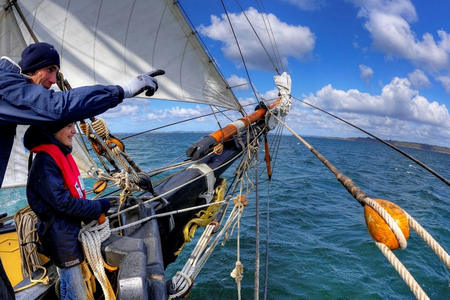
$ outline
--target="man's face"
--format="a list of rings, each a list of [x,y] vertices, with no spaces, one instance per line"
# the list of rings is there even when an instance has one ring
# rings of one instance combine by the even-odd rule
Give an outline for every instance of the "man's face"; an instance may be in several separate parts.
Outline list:
[[[32,83],[41,85],[48,89],[55,83],[56,83],[56,76],[59,70],[58,66],[54,65],[51,65],[38,70],[29,76]]]
[[[73,137],[76,133],[75,127],[75,123],[70,123],[63,128],[56,132],[54,136],[59,142],[68,147],[71,147],[72,145],[72,141]]]

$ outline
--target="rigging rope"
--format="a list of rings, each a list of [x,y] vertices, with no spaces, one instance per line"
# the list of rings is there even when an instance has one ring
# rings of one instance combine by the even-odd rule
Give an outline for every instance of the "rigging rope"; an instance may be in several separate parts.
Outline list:
[[[31,209],[29,205],[17,211],[14,216],[14,222],[16,226],[16,230],[19,244],[20,254],[22,264],[22,273],[23,277],[31,276],[33,272],[37,270],[37,266],[42,266],[43,262],[37,252],[37,246],[36,244],[39,240],[35,227],[38,220],[37,216]]]
[[[286,124],[280,120],[274,115],[274,117],[296,137],[317,157],[321,160],[322,163],[332,171],[338,180],[357,201],[363,206],[367,205],[375,209],[378,213],[388,225],[393,232],[402,249],[406,248],[406,238],[396,221],[392,217],[380,204],[369,197],[358,187],[354,184],[352,180],[343,174],[314,148],[301,137]],[[423,291],[412,276],[395,256],[387,246],[379,242],[375,242],[379,248],[396,270],[418,299],[430,299]],[[418,229],[418,233],[430,246],[436,253],[441,260],[449,267],[450,258],[443,248],[430,236],[413,218],[407,215],[408,222],[415,230]]]
[[[268,181],[267,186],[267,199],[266,220],[266,226],[265,247],[266,245],[265,254],[265,264],[264,285],[264,295],[263,299],[266,300],[267,298],[268,285],[269,269],[269,243],[270,225],[269,227],[270,221],[270,181]]]
[[[333,114],[303,100],[298,99],[300,98],[292,97],[295,99],[311,107],[327,114],[357,129],[374,138],[379,141],[395,150],[411,160],[435,176],[445,183],[450,186],[450,181],[445,178],[441,175],[423,163],[407,153],[403,151],[397,147],[388,142],[387,142],[380,138],[357,126]]]
[[[224,236],[223,245],[232,234],[237,225],[239,230],[239,221],[243,211],[244,207],[248,202],[243,192],[245,185],[246,193],[250,193],[250,191],[253,187],[250,180],[245,180],[248,176],[248,172],[251,166],[250,163],[254,158],[257,148],[249,145],[246,150],[247,155],[243,156],[242,160],[236,170],[236,175],[227,193],[233,194],[239,184],[239,193],[235,200],[235,204],[231,212],[220,231],[216,234],[213,240],[212,235],[217,231],[224,220],[225,214],[232,196],[227,196],[227,200],[222,201],[224,204],[216,216],[215,221],[211,222],[205,229],[191,254],[185,264],[182,270],[178,272],[172,279],[172,295],[170,299],[183,295],[189,290],[195,279],[212,253],[221,237]],[[243,266],[240,258],[239,251],[240,247],[238,245],[237,250],[237,259],[235,265],[235,269],[231,272],[231,276],[236,280],[238,292],[238,297],[240,297],[240,285],[243,275]],[[251,142],[258,142],[257,138]]]
[[[219,67],[216,62],[212,57],[211,53],[201,37],[198,33],[188,15],[181,4],[179,0],[176,0],[172,3],[177,6],[185,19],[188,23],[191,29],[193,34],[195,35],[205,51],[206,52],[209,59],[209,62],[213,64],[216,70],[221,76],[224,81],[225,85],[226,83],[227,88],[231,89],[228,83],[224,78],[225,78],[221,72]],[[243,107],[238,100],[234,97],[236,103],[240,109],[239,112],[244,116],[245,116],[245,112],[243,111]]]
[[[270,55],[267,50],[257,32],[244,10],[239,1],[235,0],[236,3],[240,8],[248,23],[252,29],[259,42],[266,54],[275,70],[278,75],[280,75],[278,68]],[[266,26],[265,20],[264,23]]]
[[[143,202],[143,204],[158,200],[159,199],[165,196],[170,193],[179,189],[206,176],[206,174],[202,174],[178,186],[155,197]],[[233,163],[239,156],[250,148],[250,144],[249,143],[247,147],[243,147],[243,150],[235,155],[233,158],[226,162],[220,165],[213,169],[213,171],[215,171],[225,166],[225,165]],[[139,207],[139,205],[134,205],[120,211],[120,213],[125,213],[126,212],[135,209]],[[253,138],[252,142],[258,140],[258,139],[260,135],[258,135]],[[110,216],[110,217],[114,217],[118,215],[119,213],[115,213]],[[214,152],[211,152],[211,153],[207,155],[210,155]]]
[[[205,117],[210,116],[214,114],[214,112],[210,113],[209,113],[194,117],[171,123],[140,132],[127,136],[121,139],[124,140],[150,132],[154,131],[179,124],[182,123]],[[229,111],[233,111],[230,109],[225,109],[223,110],[219,110],[215,113],[222,113]],[[245,105],[241,107],[246,107],[257,104],[257,102],[256,102]]]
[[[407,213],[405,211],[405,213],[407,217],[409,226],[413,228],[416,232],[427,244],[435,253],[446,266],[450,269],[450,257],[449,255],[443,248],[425,229],[411,216]]]
[[[267,10],[266,10],[262,0],[260,1],[256,0],[258,6],[260,6],[260,10],[264,12],[266,14],[262,16],[263,20],[267,19],[267,22],[269,26],[269,30],[268,31],[266,27],[266,31],[267,31],[269,36],[269,40],[271,40],[271,44],[276,58],[278,61],[279,65],[279,67],[280,65],[283,72],[286,68],[284,65],[279,52],[279,48],[272,28],[271,23],[268,17]],[[261,2],[261,5],[259,5],[259,2]]]
[[[227,17],[228,22],[230,26],[232,32],[236,43],[236,45],[238,48],[243,65],[248,79],[256,100],[258,100],[258,96],[256,92],[255,88],[252,81],[246,64],[240,45],[235,32],[234,28],[232,24],[227,10],[223,1],[224,0],[220,0],[224,10]]]
[[[255,260],[254,283],[254,300],[259,300],[259,280],[260,258],[260,251],[259,247],[260,247],[259,215],[259,193],[258,176],[259,178],[258,169],[258,150],[255,153]]]
[[[384,244],[379,242],[375,242],[376,245],[387,259],[392,265],[404,281],[410,288],[412,292],[413,292],[417,299],[424,300],[429,299],[429,298],[414,278],[406,268],[389,248]]]

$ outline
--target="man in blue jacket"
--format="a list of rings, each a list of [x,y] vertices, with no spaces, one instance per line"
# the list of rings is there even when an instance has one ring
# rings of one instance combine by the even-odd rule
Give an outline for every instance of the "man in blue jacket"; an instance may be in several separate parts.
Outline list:
[[[60,121],[76,121],[100,114],[118,105],[125,98],[133,97],[146,90],[146,96],[152,96],[158,87],[156,80],[147,73],[139,75],[124,85],[96,85],[77,88],[64,92],[56,92],[49,89],[56,81],[56,75],[59,70],[60,64],[59,55],[52,45],[45,43],[36,43],[30,45],[23,51],[21,60],[18,65],[5,56],[0,59],[0,188],[4,177],[13,144],[17,124],[28,125]]]
[[[44,124],[57,121],[75,121],[95,116],[104,112],[110,108],[117,106],[125,98],[133,97],[146,90],[146,96],[152,96],[158,87],[156,80],[147,73],[139,75],[123,85],[97,85],[77,88],[64,92],[56,92],[49,89],[56,81],[56,75],[59,70],[60,64],[59,54],[52,45],[45,43],[36,43],[28,46],[22,53],[21,60],[18,65],[7,57],[0,57],[0,188],[1,188],[13,145],[17,125]],[[0,261],[0,299],[14,299],[14,294],[10,283]]]

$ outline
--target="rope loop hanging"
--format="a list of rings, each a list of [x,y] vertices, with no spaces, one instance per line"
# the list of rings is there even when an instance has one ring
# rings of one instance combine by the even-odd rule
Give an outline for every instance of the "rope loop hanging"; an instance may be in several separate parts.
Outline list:
[[[85,255],[88,262],[93,271],[95,276],[102,288],[106,300],[115,300],[116,298],[114,291],[106,275],[104,267],[105,263],[101,253],[101,243],[107,239],[111,234],[108,217],[101,225],[97,221],[93,221],[85,226],[82,227],[79,233],[78,238],[82,244]]]

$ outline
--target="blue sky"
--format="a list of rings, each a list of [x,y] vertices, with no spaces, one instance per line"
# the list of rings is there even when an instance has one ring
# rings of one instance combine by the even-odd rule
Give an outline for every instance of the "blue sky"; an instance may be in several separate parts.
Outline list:
[[[292,95],[336,114],[382,138],[425,143],[450,147],[450,22],[448,14],[450,10],[450,1],[372,0],[293,0],[263,1],[264,11],[257,5],[262,1],[241,1],[240,3],[264,42],[268,51],[272,49],[264,29],[263,16],[270,21],[280,58],[292,79]],[[246,74],[229,30],[229,26],[220,1],[185,0],[180,2],[231,86],[248,82]],[[103,115],[108,121],[113,132],[135,132],[152,128],[167,123],[211,112],[210,107],[192,104],[139,99],[130,100]],[[276,73],[250,27],[236,1],[224,1],[231,18],[248,66],[251,78],[258,92],[267,99],[272,98],[276,93],[272,78]],[[342,137],[365,136],[359,132],[323,114],[304,106],[294,99],[287,123],[301,135],[337,136]],[[168,128],[164,130],[213,131],[217,129],[216,121],[210,117]],[[249,103],[254,99],[252,91],[244,86],[233,90],[242,103]],[[230,121],[221,117],[221,122],[225,124]],[[231,113],[229,117],[233,119],[239,116]]]

